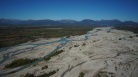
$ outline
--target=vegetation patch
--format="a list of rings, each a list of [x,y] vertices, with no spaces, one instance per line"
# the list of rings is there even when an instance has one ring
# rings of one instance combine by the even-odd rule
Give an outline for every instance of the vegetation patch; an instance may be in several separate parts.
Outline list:
[[[80,45],[75,44],[77,45],[74,45],[74,47],[78,47]]]
[[[42,70],[45,69],[49,68],[48,67],[48,65],[44,65],[46,66],[42,67]]]
[[[128,26],[116,26],[115,29],[121,30],[125,30],[130,31],[136,33],[138,33],[138,27],[134,27],[130,26],[132,27]]]
[[[129,38],[133,38],[133,36],[129,36]]]
[[[48,77],[53,75],[58,71],[53,70],[55,71],[52,71],[48,73],[43,74],[36,77]]]
[[[82,72],[81,72],[78,77],[84,77],[84,73]]]
[[[119,40],[122,40],[122,38],[119,38]]]
[[[33,74],[27,73],[24,77],[37,77],[33,75],[35,74]]]
[[[15,60],[10,63],[6,65],[5,64],[5,68],[13,68],[25,65],[33,62],[39,59],[30,59],[26,58],[24,59],[23,58]]]
[[[59,70],[55,71],[56,70],[52,71],[48,72],[50,73],[41,74],[43,75],[36,76],[33,74],[28,73],[23,77],[48,77],[53,75]]]
[[[83,43],[82,46],[85,46],[86,44],[87,43]]]
[[[16,72],[17,71],[12,71],[7,74],[12,74]]]
[[[72,47],[69,47],[70,50]]]
[[[49,56],[43,59],[46,61],[47,61],[51,59],[51,57],[55,56],[65,51],[63,50],[59,50],[54,53],[49,55]]]
[[[35,39],[42,38],[58,38],[60,37],[67,36],[68,39],[72,34],[72,36],[86,34],[87,32],[88,31],[92,29],[93,28],[86,28],[82,27],[78,28],[79,27],[73,28],[71,27],[67,28],[59,29],[55,29],[39,28],[33,28],[25,27],[27,28],[23,28],[17,29],[19,28],[15,29],[17,28],[13,29],[12,28],[10,29],[0,29],[0,48],[5,47],[6,47],[19,44],[29,41],[35,41]]]
[[[112,72],[101,71],[99,72],[94,76],[92,77],[116,77],[116,74]]]

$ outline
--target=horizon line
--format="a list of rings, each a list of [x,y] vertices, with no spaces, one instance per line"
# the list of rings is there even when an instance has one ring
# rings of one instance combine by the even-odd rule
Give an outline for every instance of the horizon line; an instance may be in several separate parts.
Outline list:
[[[0,19],[4,19],[15,20],[21,20],[25,21],[34,20],[52,20],[56,21],[63,20],[72,20],[76,21],[89,20],[99,21],[104,20],[117,20],[123,22],[128,21],[137,22],[138,24],[138,21],[128,20],[123,20],[125,21],[118,19],[98,19],[100,20],[86,18],[84,19],[79,20],[71,19],[23,19],[11,18],[0,18]]]

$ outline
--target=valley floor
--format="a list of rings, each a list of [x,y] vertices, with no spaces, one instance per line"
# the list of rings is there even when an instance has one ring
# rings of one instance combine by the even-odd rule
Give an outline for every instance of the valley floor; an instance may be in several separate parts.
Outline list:
[[[84,73],[84,77],[138,77],[138,39],[137,34],[134,33],[129,31],[117,30],[110,27],[102,27],[100,28],[96,28],[93,30],[88,32],[87,34],[78,36],[72,36],[68,38],[62,37],[64,38],[43,39],[39,39],[39,41],[33,42],[29,42],[15,46],[8,48],[4,48],[0,50],[0,77],[24,77],[27,73],[32,74],[35,76],[39,76],[52,71],[56,71],[57,72],[49,77],[79,77],[80,73]],[[27,58],[32,59],[36,58],[41,59],[30,64],[22,66],[15,68],[4,68],[6,64],[10,63],[14,60],[19,59],[22,58]],[[54,54],[50,52],[55,52],[59,50],[63,50],[63,52],[54,56],[53,56],[47,61],[44,60],[44,58],[49,56],[49,54]],[[48,66],[48,67],[43,69],[44,66]]]

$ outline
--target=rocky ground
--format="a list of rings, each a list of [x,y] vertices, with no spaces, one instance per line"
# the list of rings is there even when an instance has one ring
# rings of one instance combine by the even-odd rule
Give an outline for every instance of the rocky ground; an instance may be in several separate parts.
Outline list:
[[[63,50],[65,51],[51,58],[51,59],[47,61],[43,60],[36,62],[35,65],[31,65],[21,70],[11,74],[1,75],[4,73],[6,73],[19,68],[21,67],[19,67],[11,69],[12,68],[4,69],[5,65],[11,62],[16,59],[23,58],[32,58],[30,59],[37,58],[41,58],[48,54],[52,51],[61,43],[60,41],[48,44],[43,44],[41,43],[55,41],[59,39],[51,39],[47,40],[45,39],[41,39],[38,41],[34,42],[30,42],[17,46],[15,46],[0,52],[0,60],[2,61],[3,60],[6,53],[10,53],[6,56],[10,57],[4,60],[6,61],[1,62],[0,66],[0,72],[1,76],[6,77],[23,77],[28,73],[36,75],[34,76],[39,76],[43,74],[47,73],[51,71],[55,71],[57,72],[49,77],[79,77],[81,71],[84,75],[84,77],[138,77],[138,37],[133,32],[118,30],[114,29],[110,27],[104,27],[100,28],[96,28],[88,33],[89,34],[78,36],[73,36],[67,39],[70,40],[64,46],[57,50]],[[45,69],[41,68],[47,65],[49,67]],[[87,40],[85,40],[85,35],[89,36]]]

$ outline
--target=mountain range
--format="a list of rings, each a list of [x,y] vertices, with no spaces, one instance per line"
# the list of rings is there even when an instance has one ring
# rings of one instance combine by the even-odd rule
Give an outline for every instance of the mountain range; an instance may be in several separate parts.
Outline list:
[[[138,26],[138,22],[129,21],[125,21],[123,22],[119,20],[115,19],[111,20],[98,20],[100,21],[96,20],[86,19],[79,21],[66,19],[62,20],[52,20],[48,19],[40,20],[24,20],[10,19],[0,19],[0,26],[30,26],[28,25],[33,26],[60,26],[64,25],[69,26],[75,25],[76,26],[86,26],[84,25],[90,26],[94,26],[92,25],[97,26]]]

